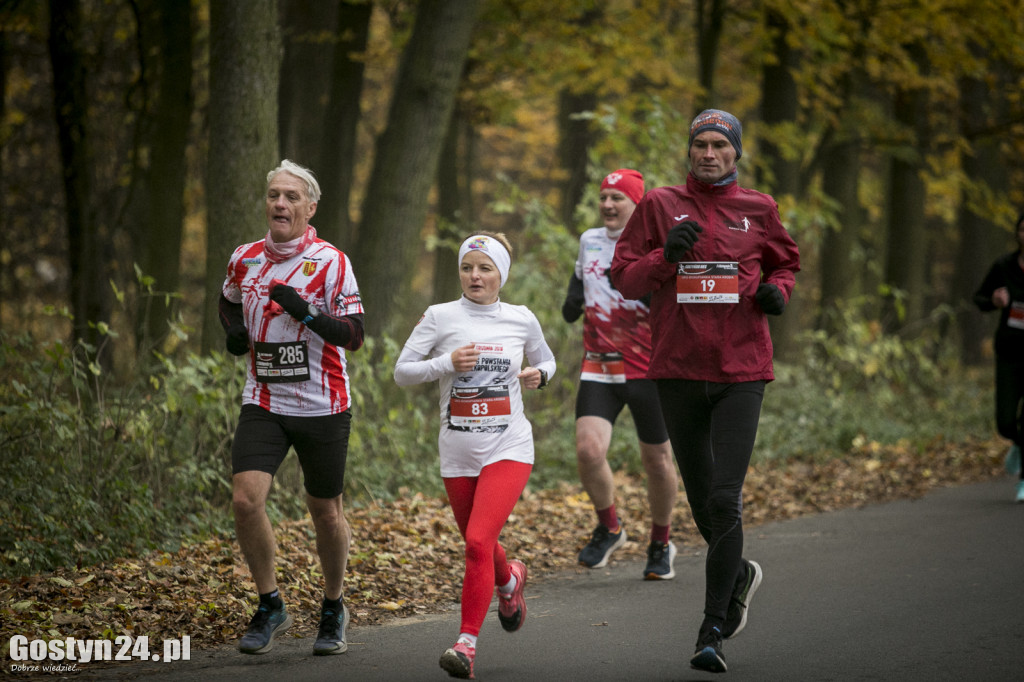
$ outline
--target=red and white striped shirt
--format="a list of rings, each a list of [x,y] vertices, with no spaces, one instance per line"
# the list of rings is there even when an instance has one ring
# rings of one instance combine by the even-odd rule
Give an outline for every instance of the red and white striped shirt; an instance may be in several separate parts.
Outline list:
[[[641,301],[628,299],[612,286],[607,274],[614,255],[617,239],[609,237],[607,228],[601,227],[587,230],[581,235],[579,250],[575,266],[575,276],[583,282],[585,299],[583,340],[585,351],[599,353],[621,353],[627,379],[646,378],[649,367],[652,345],[648,306]]]
[[[328,343],[269,299],[270,281],[277,279],[295,288],[306,301],[332,316],[339,317],[364,313],[358,287],[348,256],[326,241],[317,238],[306,249],[279,263],[270,263],[264,252],[264,240],[239,246],[231,256],[222,292],[229,302],[242,304],[247,328],[254,350],[248,355],[249,363],[246,383],[243,393],[243,404],[256,404],[275,414],[290,416],[322,416],[341,413],[350,407],[351,401],[344,349]]]

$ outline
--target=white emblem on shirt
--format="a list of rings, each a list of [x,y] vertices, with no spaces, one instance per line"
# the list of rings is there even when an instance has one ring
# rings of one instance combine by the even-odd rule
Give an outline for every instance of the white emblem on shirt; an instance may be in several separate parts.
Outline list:
[[[744,216],[742,220],[742,226],[738,225],[740,224],[732,225],[733,224],[728,225],[729,229],[745,232],[749,232],[748,231],[750,227],[750,222],[748,218]]]

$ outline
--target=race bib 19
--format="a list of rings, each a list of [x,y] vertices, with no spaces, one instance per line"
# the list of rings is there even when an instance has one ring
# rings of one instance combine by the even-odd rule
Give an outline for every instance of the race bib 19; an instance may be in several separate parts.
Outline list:
[[[676,283],[678,303],[737,303],[739,299],[738,262],[682,262],[678,264]]]

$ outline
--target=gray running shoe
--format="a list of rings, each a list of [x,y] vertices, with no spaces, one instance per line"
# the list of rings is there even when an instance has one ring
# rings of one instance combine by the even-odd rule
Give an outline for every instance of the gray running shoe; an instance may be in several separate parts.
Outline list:
[[[262,654],[271,650],[275,638],[283,634],[291,625],[294,619],[286,611],[284,604],[278,609],[271,609],[261,603],[250,622],[246,633],[239,642],[239,649],[242,653],[253,654]]]
[[[601,568],[605,566],[612,552],[624,545],[627,540],[627,536],[620,520],[619,524],[620,528],[618,533],[611,533],[608,528],[601,524],[596,527],[589,542],[580,552],[578,557],[579,563],[590,568]]]
[[[347,651],[347,642],[346,631],[350,621],[348,607],[343,604],[341,612],[326,608],[322,609],[317,639],[314,644],[313,651],[314,655],[324,655],[341,654]]]

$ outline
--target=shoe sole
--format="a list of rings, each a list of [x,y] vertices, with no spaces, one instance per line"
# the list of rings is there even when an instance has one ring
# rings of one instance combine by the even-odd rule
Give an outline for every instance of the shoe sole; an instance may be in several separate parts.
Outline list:
[[[713,647],[708,646],[695,654],[690,661],[691,668],[704,671],[716,673],[723,673],[727,671],[727,667],[725,662],[718,654]]]
[[[313,653],[320,656],[327,655],[333,655],[342,654],[348,651],[347,638],[347,631],[350,621],[350,616],[346,605],[343,608],[343,621],[342,630],[346,638],[337,643],[331,648],[317,648],[315,643]]]
[[[440,667],[447,672],[450,676],[462,679],[473,679],[471,666],[467,665],[466,661],[456,652],[452,649],[448,649],[440,658],[439,663]]]
[[[669,572],[665,574],[661,574],[651,571],[645,571],[644,580],[669,580],[674,578],[676,574],[674,570],[674,559],[676,558],[677,552],[674,543],[669,543]]]
[[[754,595],[762,582],[763,576],[763,571],[758,563],[754,561],[748,561],[754,570],[754,578],[747,592],[745,603],[742,611],[742,615],[739,623],[735,630],[730,634],[724,637],[724,639],[730,639],[736,637],[745,628],[750,604]]]
[[[270,637],[266,645],[258,649],[247,649],[239,646],[240,652],[252,655],[257,655],[267,653],[272,649],[275,639],[286,632],[293,622],[293,618],[291,614],[287,614],[285,620],[271,632]]]
[[[617,549],[623,546],[627,540],[627,536],[623,528],[619,538],[613,545],[611,545],[608,549],[600,561],[592,565],[588,564],[581,560],[579,564],[592,569],[596,569],[605,567],[612,553]]]

